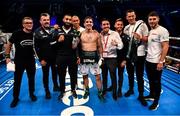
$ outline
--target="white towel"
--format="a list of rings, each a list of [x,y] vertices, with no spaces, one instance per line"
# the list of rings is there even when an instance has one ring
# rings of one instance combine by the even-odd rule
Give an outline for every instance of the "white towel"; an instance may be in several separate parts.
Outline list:
[[[13,71],[14,73],[15,69],[15,64],[13,62],[9,62],[7,65],[7,70],[6,68],[7,72]]]

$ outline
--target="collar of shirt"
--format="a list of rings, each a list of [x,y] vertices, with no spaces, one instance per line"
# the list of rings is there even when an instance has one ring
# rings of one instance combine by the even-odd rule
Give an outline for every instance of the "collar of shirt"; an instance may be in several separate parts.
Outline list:
[[[104,33],[102,30],[101,34],[103,36],[107,36],[111,34],[112,30],[109,30],[108,33]]]
[[[72,28],[66,29],[64,27],[64,25],[62,28],[67,34],[71,29]]]

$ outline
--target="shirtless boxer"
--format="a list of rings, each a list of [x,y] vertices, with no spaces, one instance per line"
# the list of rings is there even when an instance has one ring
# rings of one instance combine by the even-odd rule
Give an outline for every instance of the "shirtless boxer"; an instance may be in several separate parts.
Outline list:
[[[95,75],[96,79],[96,83],[98,90],[98,96],[100,99],[104,99],[102,93],[102,85],[100,75],[100,69],[99,65],[102,60],[102,47],[100,39],[100,37],[99,33],[95,30],[92,29],[93,25],[93,19],[89,16],[84,19],[85,32],[84,30],[81,34],[80,41],[81,49],[80,58],[81,60],[80,71],[83,76],[83,79],[85,88],[85,92],[83,98],[86,99],[89,95],[89,89],[88,85],[89,83],[88,78],[89,70],[91,74]],[[100,61],[99,59],[100,57]],[[98,62],[99,60],[99,64]]]

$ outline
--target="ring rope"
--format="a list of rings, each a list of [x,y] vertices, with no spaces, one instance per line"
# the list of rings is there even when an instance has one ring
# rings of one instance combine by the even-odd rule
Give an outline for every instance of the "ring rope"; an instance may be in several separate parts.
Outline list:
[[[169,37],[169,39],[176,40],[180,40],[180,37]]]
[[[170,46],[168,47],[173,48],[179,50],[180,50],[180,47],[174,46]]]

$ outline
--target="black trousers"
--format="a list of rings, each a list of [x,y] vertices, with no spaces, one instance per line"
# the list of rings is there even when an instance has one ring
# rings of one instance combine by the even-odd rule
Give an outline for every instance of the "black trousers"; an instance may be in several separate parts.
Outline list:
[[[18,99],[20,92],[20,90],[22,78],[24,71],[25,70],[26,70],[28,79],[29,93],[31,96],[34,93],[35,89],[35,69],[36,71],[35,66],[35,60],[31,60],[29,61],[24,62],[20,61],[15,61],[15,67],[14,78],[14,82],[13,95],[14,99]]]
[[[144,70],[145,56],[138,56],[137,59],[137,61],[133,64],[128,58],[127,62],[126,67],[128,75],[129,83],[129,90],[133,90],[134,88],[134,71],[135,69],[136,76],[138,87],[139,96],[143,96],[144,88],[144,78],[143,80]]]
[[[117,60],[116,58],[104,58],[104,63],[102,65],[102,72],[103,86],[103,91],[105,92],[107,89],[107,83],[108,71],[108,69],[110,74],[112,85],[111,83],[112,87],[113,94],[116,94],[117,92],[117,79],[116,74]]]
[[[57,59],[57,66],[59,78],[60,87],[60,91],[64,93],[65,91],[65,82],[66,70],[68,67],[68,71],[70,76],[71,87],[71,91],[74,91],[75,90],[75,86],[77,83],[77,71],[78,67],[76,61],[78,60],[74,57],[70,56],[58,56]]]
[[[124,76],[123,77],[125,67],[121,67],[122,60],[119,60],[118,63],[118,91],[120,91],[121,93],[122,89],[123,82],[124,78],[123,80]]]
[[[151,63],[147,61],[146,62],[146,70],[150,86],[150,95],[154,97],[155,101],[156,102],[158,103],[160,97],[161,91],[161,80],[162,70],[158,71],[157,68],[157,63]]]
[[[49,71],[51,67],[52,77],[54,87],[57,87],[58,86],[57,79],[57,68],[55,62],[56,61],[47,61],[47,62],[46,66],[42,66],[43,76],[43,84],[46,92],[49,92]]]

